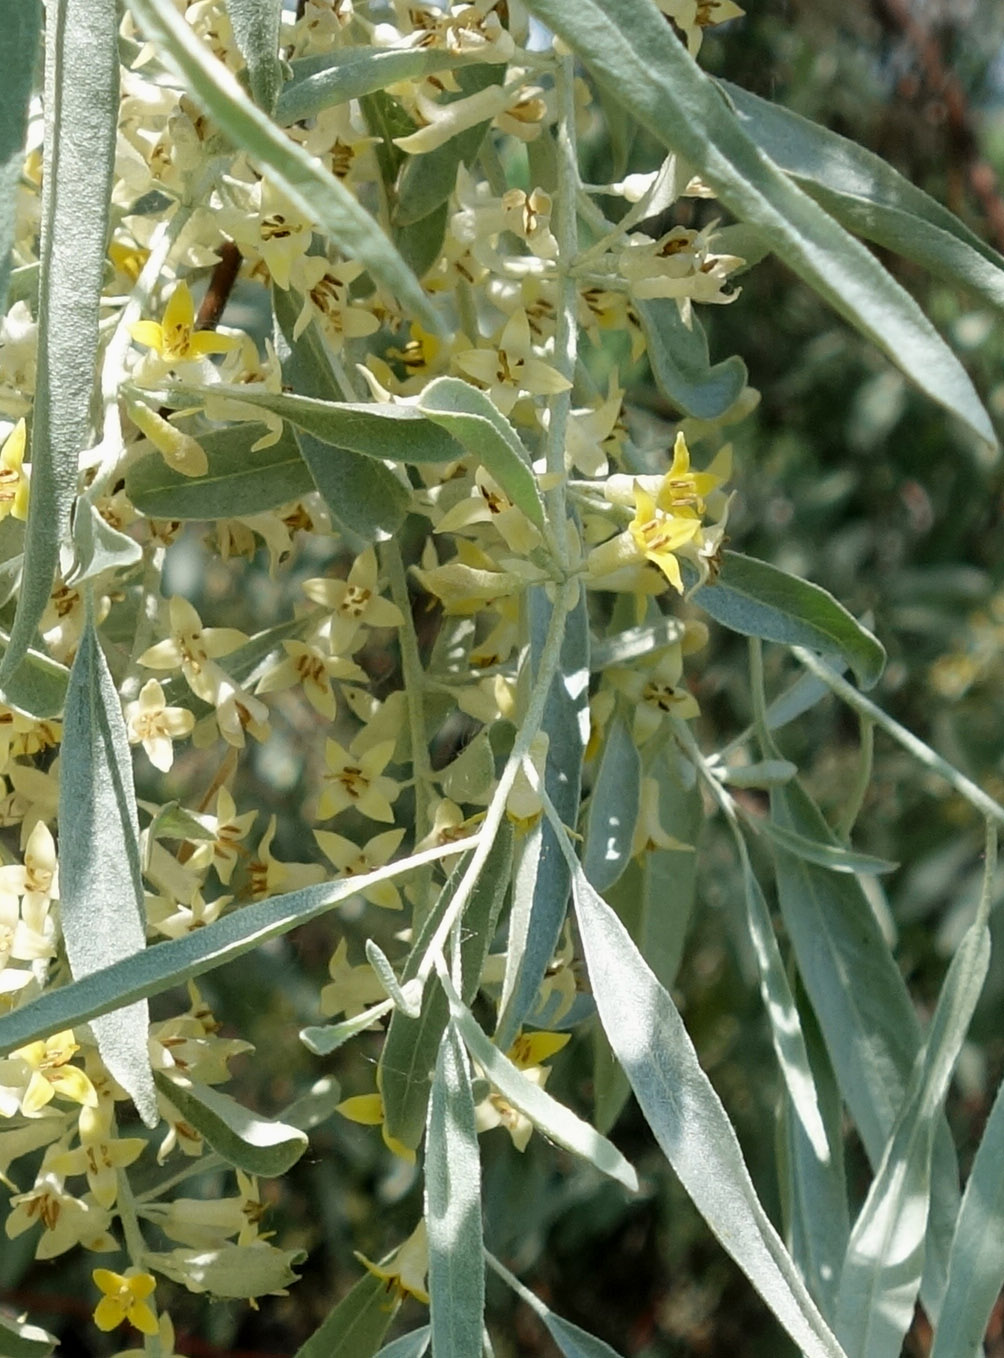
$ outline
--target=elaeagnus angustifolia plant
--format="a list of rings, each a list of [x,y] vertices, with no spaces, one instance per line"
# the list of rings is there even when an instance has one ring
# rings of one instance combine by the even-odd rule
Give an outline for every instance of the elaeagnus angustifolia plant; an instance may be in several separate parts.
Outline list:
[[[20,1257],[63,1262],[89,1250],[87,1314],[111,1344],[169,1358],[185,1293],[249,1301],[295,1288],[305,1252],[268,1224],[269,1183],[292,1170],[321,1124],[349,1125],[413,1192],[413,1229],[359,1271],[301,1355],[473,1358],[494,1352],[485,1276],[532,1308],[562,1355],[596,1358],[614,1351],[545,1305],[486,1227],[480,1139],[506,1138],[609,1200],[639,1193],[637,1170],[617,1145],[617,1119],[631,1097],[698,1213],[799,1351],[813,1358],[896,1358],[919,1300],[933,1330],[934,1358],[974,1358],[1004,1274],[1000,1187],[1004,1110],[996,1104],[963,1193],[944,1098],[986,973],[999,805],[865,697],[885,664],[881,641],[822,587],[728,548],[731,432],[758,404],[741,355],[711,360],[702,322],[711,307],[743,307],[743,274],[772,253],[953,417],[961,442],[995,444],[991,423],[959,361],[862,237],[1002,305],[1004,259],[872,153],[701,70],[702,37],[743,13],[731,0],[300,0],[3,0],[4,87],[0,99],[0,584],[0,809],[0,1170],[10,1193],[5,1235]],[[933,1006],[921,1020],[883,925],[880,876],[894,866],[852,844],[876,726],[987,825],[985,880]],[[769,1212],[673,1000],[709,817],[726,833],[742,930],[772,1044],[779,1116]],[[207,975],[310,922],[325,941],[326,983],[306,967],[314,1021],[299,1033],[279,1006],[268,1030],[313,1075],[268,1116],[228,1092],[231,1059],[249,1051]],[[833,693],[861,724],[857,800],[832,830],[784,755],[784,727]],[[739,633],[751,726],[710,736],[687,672],[722,632]],[[0,1319],[0,1352],[42,1356],[56,1341],[11,1308]],[[848,1192],[842,1147],[855,1134],[871,1169],[864,1193]],[[659,391],[658,411],[631,402],[641,374]],[[594,1077],[551,1085],[573,1055]],[[327,1060],[337,1049],[354,1091],[344,1098]],[[788,657],[764,674],[763,641]]]

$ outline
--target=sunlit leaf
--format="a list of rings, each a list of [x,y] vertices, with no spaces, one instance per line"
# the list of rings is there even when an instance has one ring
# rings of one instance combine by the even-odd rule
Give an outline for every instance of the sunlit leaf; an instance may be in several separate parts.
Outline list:
[[[72,977],[97,982],[109,966],[125,962],[138,965],[145,948],[145,913],[140,863],[138,822],[130,750],[119,698],[91,622],[88,617],[70,675],[64,721],[60,768],[60,919]],[[119,1007],[114,989],[109,987],[101,998],[109,1002],[90,1023],[108,1072],[128,1091],[148,1127],[159,1122],[148,1049],[149,1008],[144,997]]]
[[[616,915],[590,885],[581,870],[573,875],[573,896],[591,984],[605,1032],[630,1081],[639,1104],[659,1144],[712,1232],[757,1288],[780,1323],[809,1358],[843,1358],[843,1352],[814,1303],[752,1186],[733,1127],[703,1070],[673,1000],[659,984]]]
[[[448,1024],[443,1034],[436,1063],[429,1105],[425,1175],[425,1197],[429,1252],[429,1285],[432,1345],[436,1358],[468,1358],[478,1352],[482,1337],[485,1287],[482,1233],[480,1161],[467,1055],[453,1025]]]
[[[0,692],[11,705],[31,707],[31,675],[19,670],[49,598],[77,484],[78,458],[91,439],[91,410],[97,358],[99,307],[102,286],[119,101],[118,29],[120,16],[115,0],[65,0],[56,19],[46,25],[45,116],[37,372],[30,439],[31,482],[22,585],[9,641],[0,666]]]

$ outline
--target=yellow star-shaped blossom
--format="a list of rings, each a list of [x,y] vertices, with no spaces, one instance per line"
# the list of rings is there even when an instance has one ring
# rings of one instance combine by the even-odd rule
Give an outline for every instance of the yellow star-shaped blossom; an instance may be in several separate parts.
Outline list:
[[[142,320],[132,323],[129,327],[130,336],[137,342],[155,351],[163,359],[172,363],[193,361],[207,355],[227,352],[240,344],[240,337],[222,335],[212,330],[195,330],[195,308],[188,285],[182,281],[177,284],[166,305],[161,322]]]

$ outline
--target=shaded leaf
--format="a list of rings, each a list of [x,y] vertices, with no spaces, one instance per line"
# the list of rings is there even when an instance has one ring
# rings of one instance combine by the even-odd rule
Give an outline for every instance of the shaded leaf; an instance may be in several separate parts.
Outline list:
[[[8,284],[11,272],[10,254],[14,239],[16,220],[17,191],[23,168],[27,130],[28,109],[32,91],[32,83],[41,25],[41,5],[38,0],[3,0],[0,4],[0,21],[4,38],[5,77],[0,86],[0,315],[6,315],[8,302]]]
[[[539,529],[544,527],[544,506],[530,463],[530,456],[512,424],[494,405],[487,395],[464,380],[447,376],[435,379],[426,386],[421,395],[418,408],[457,439],[476,460],[487,469],[510,498]]]
[[[309,1144],[306,1134],[298,1128],[257,1114],[243,1106],[227,1094],[204,1085],[197,1085],[181,1076],[156,1071],[154,1077],[158,1089],[176,1107],[183,1117],[227,1163],[247,1173],[269,1178],[283,1175],[300,1159]]]
[[[748,371],[742,359],[736,355],[712,366],[710,362],[706,337],[700,321],[695,317],[690,328],[683,324],[675,300],[652,300],[634,303],[645,335],[647,356],[654,380],[662,393],[681,413],[698,419],[715,420],[731,407],[747,383]]]
[[[352,47],[300,58],[290,62],[292,76],[281,89],[274,117],[281,127],[313,117],[323,109],[384,90],[401,80],[420,79],[428,74],[470,63],[471,57],[455,56],[437,48],[394,49],[371,47]]]
[[[871,687],[881,675],[885,664],[885,651],[881,645],[828,591],[759,560],[726,551],[721,572],[715,585],[704,585],[691,597],[717,621],[739,633],[789,645],[801,645],[826,653],[838,653],[852,668],[863,688]]]
[[[624,718],[617,712],[610,724],[592,791],[586,819],[586,836],[583,863],[585,873],[596,889],[602,891],[613,885],[625,869],[631,849],[638,813],[641,771],[641,762],[633,739]]]
[[[835,218],[856,233],[927,268],[935,277],[967,287],[999,310],[1004,308],[1004,258],[944,207],[905,178],[881,157],[832,131],[727,82],[720,82],[744,124],[763,152],[789,174]]]
[[[284,428],[277,444],[252,452],[252,445],[266,433],[266,426],[258,423],[239,424],[199,434],[198,441],[208,457],[209,469],[203,477],[182,476],[157,455],[143,457],[129,466],[126,473],[126,492],[137,509],[148,517],[182,521],[219,519],[247,516],[274,509],[313,491],[314,481],[301,455],[293,432]]]
[[[417,1148],[425,1129],[431,1077],[449,1014],[448,1000],[434,976],[426,984],[419,1017],[412,1020],[399,1010],[394,1010],[381,1055],[379,1078],[388,1132],[408,1147]],[[501,826],[468,901],[463,917],[461,956],[464,1000],[469,1003],[476,996],[482,971],[495,931],[510,877],[513,846],[512,827],[506,822]],[[401,974],[404,985],[416,977],[424,955],[453,898],[468,863],[462,859],[444,887],[432,911],[424,921]]]

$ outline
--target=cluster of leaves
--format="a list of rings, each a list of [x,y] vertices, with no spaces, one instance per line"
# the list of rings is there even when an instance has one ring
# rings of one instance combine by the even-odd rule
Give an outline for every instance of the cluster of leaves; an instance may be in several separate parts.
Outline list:
[[[735,87],[711,82],[695,63],[705,28],[740,15],[731,0],[433,4],[306,0],[294,17],[266,0],[92,0],[17,6],[4,119],[0,405],[10,424],[0,457],[4,751],[0,1107],[0,1167],[12,1191],[7,1236],[37,1230],[36,1258],[82,1249],[123,1256],[95,1271],[97,1327],[136,1326],[151,1356],[174,1352],[174,1329],[156,1287],[250,1300],[288,1288],[301,1255],[263,1232],[259,1180],[285,1174],[333,1114],[373,1126],[425,1194],[420,1221],[389,1258],[372,1263],[302,1351],[375,1355],[404,1297],[430,1304],[430,1320],[382,1352],[470,1356],[491,1347],[484,1323],[486,1265],[538,1314],[563,1354],[605,1354],[608,1346],[555,1315],[485,1248],[478,1135],[503,1126],[520,1152],[535,1131],[629,1192],[638,1174],[608,1137],[630,1093],[707,1224],[805,1354],[875,1358],[898,1352],[919,1294],[935,1327],[938,1358],[972,1354],[1004,1272],[1004,1249],[985,1249],[986,1205],[1004,1114],[994,1111],[964,1199],[941,1107],[986,971],[995,838],[988,830],[985,886],[924,1033],[864,885],[891,865],[849,846],[858,801],[831,831],[774,736],[831,691],[922,759],[994,825],[1004,811],[863,697],[885,662],[881,644],[822,588],[724,548],[731,458],[724,434],[757,404],[741,358],[711,363],[699,308],[736,302],[741,271],[772,250],[981,440],[993,431],[966,373],[918,308],[851,230],[1000,302],[1004,261],[877,158]],[[732,1127],[670,996],[693,903],[700,823],[714,813],[729,830],[782,1091],[781,1232],[757,1196]],[[245,1041],[225,1037],[194,980],[312,919],[366,919],[364,959],[340,936],[304,1044],[318,1057],[380,1030],[375,1088],[346,1098],[327,1080],[268,1120],[218,1090]],[[205,523],[204,550],[219,563],[264,553],[276,585],[296,589],[288,615],[250,631],[211,624],[168,582]],[[749,638],[752,726],[702,752],[684,665],[708,640],[710,622]],[[307,862],[281,858],[241,775],[291,712],[308,739],[298,799]],[[543,1088],[573,1033],[594,1048],[591,1121]],[[626,404],[620,376],[643,360],[675,418],[656,425]],[[770,705],[764,694],[760,641],[792,647],[805,674]],[[875,1173],[853,1223],[843,1164],[846,1109]],[[768,847],[787,941],[782,950],[747,844]],[[30,1323],[2,1320],[4,1352],[41,1355],[53,1342]],[[606,138],[618,162],[608,183],[587,182],[579,148]],[[149,999],[187,982],[187,1008],[152,1023]],[[179,1196],[227,1168],[233,1196]],[[32,87],[38,45],[46,52],[42,90]],[[638,169],[635,144],[660,148]],[[405,925],[386,938],[382,911]]]

